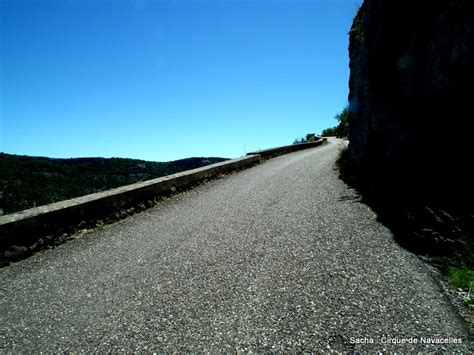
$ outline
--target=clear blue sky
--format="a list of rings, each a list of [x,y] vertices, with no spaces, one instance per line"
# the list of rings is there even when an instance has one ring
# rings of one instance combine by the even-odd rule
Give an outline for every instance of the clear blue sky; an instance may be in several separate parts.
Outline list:
[[[124,157],[163,161],[195,156],[239,157],[252,150],[290,144],[294,139],[335,125],[334,116],[346,105],[348,90],[348,31],[360,0],[117,0],[0,0],[0,151],[15,154],[57,157]]]

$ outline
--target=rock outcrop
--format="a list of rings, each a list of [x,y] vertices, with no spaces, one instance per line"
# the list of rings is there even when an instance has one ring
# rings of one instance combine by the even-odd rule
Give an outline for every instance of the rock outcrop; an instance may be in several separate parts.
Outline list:
[[[416,252],[442,254],[465,255],[474,266],[473,254],[466,253],[468,243],[474,248],[474,206],[472,156],[473,133],[471,127],[474,93],[474,3],[470,0],[364,0],[350,31],[349,133],[350,143],[341,171],[346,180],[360,191],[365,201],[378,213],[380,220],[390,227],[401,244]]]
[[[401,0],[395,1],[365,0],[354,20],[350,33],[350,92],[349,96],[350,114],[350,136],[349,155],[353,167],[367,179],[396,191],[421,191],[425,194],[438,197],[461,196],[471,185],[474,177],[471,170],[472,136],[471,126],[473,107],[474,89],[474,5],[471,0]]]

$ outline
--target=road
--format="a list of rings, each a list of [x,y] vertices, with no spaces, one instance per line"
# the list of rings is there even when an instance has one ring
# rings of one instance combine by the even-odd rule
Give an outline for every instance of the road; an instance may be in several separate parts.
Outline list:
[[[377,222],[376,215],[358,199],[358,195],[339,179],[334,163],[344,142],[332,138],[327,145],[278,157],[246,170],[206,184],[176,196],[146,211],[0,270],[0,351],[211,351],[328,351],[402,351],[425,350],[467,351],[467,335],[464,326],[428,269],[418,258],[398,246],[389,230]],[[424,339],[452,338],[448,344],[419,344]],[[415,339],[418,344],[392,344],[401,338]]]

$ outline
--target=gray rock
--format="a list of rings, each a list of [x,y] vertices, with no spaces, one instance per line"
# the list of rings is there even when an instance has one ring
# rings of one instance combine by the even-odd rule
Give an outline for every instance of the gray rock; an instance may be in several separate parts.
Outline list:
[[[34,251],[41,250],[44,246],[45,244],[43,239],[41,238],[28,248],[32,251]]]
[[[13,261],[19,260],[25,257],[29,254],[28,248],[24,246],[12,245],[14,246],[9,247],[4,253],[4,255],[5,259]]]
[[[350,117],[350,156],[352,163],[366,173],[383,172],[389,177],[394,176],[392,183],[399,184],[404,177],[408,187],[416,183],[437,195],[439,187],[459,192],[459,198],[471,190],[472,175],[466,163],[471,160],[472,131],[469,127],[470,121],[465,119],[465,112],[471,112],[471,102],[465,99],[473,96],[474,90],[474,30],[472,5],[467,1],[452,0],[440,1],[387,1],[365,0],[354,20],[350,33],[349,55],[350,59],[349,99]],[[442,143],[443,137],[455,137],[447,144]],[[448,116],[449,124],[443,124]]]

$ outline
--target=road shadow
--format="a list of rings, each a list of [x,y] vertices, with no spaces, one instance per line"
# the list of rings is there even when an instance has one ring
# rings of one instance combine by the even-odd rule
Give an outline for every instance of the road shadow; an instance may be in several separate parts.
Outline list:
[[[341,155],[337,164],[340,172],[339,178],[356,191],[360,197],[360,201],[370,207],[377,215],[379,221],[391,230],[397,243],[404,248],[413,253],[424,256],[434,264],[443,268],[447,267],[453,262],[464,264],[469,267],[474,266],[474,245],[473,241],[474,221],[474,205],[470,182],[454,179],[439,175],[428,183],[416,178],[412,182],[393,174],[389,176],[378,171],[369,169],[364,171],[355,168],[351,164],[347,149]],[[450,184],[449,188],[439,188]]]

